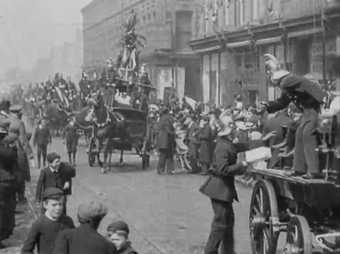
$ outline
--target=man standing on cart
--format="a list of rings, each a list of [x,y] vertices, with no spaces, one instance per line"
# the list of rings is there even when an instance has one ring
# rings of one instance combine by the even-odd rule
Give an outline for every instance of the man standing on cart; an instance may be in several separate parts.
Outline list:
[[[306,179],[317,178],[321,177],[319,166],[319,158],[317,150],[317,138],[315,133],[317,125],[319,112],[325,95],[319,85],[305,78],[291,74],[287,71],[280,69],[278,60],[273,56],[269,54],[264,54],[266,70],[270,77],[272,84],[281,88],[281,95],[277,100],[264,103],[262,103],[267,112],[272,113],[284,109],[292,102],[303,112],[302,120],[295,134],[295,147],[293,167],[293,171],[288,174],[296,176],[301,175]]]

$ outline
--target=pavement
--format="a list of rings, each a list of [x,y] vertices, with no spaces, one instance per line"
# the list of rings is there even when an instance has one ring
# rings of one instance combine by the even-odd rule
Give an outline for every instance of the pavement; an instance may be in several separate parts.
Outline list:
[[[205,180],[206,176],[184,174],[170,175],[159,175],[155,173],[156,158],[152,158],[150,170],[141,170],[141,159],[136,155],[129,153],[124,156],[125,165],[114,164],[111,172],[101,175],[99,167],[88,167],[87,160],[86,147],[80,146],[78,155],[77,175],[73,183],[72,196],[68,199],[67,212],[76,222],[76,213],[79,203],[90,200],[101,200],[109,208],[109,213],[102,221],[99,232],[105,235],[106,226],[113,220],[120,219],[125,220],[130,226],[130,237],[134,247],[141,254],[194,254],[202,253],[209,233],[211,220],[213,215],[209,199],[200,193],[198,189]],[[247,185],[249,179],[240,180],[237,186],[240,202],[235,202],[234,206],[236,219],[235,224],[235,246],[238,254],[251,254],[248,224],[248,214],[251,190]],[[33,200],[36,181],[39,173],[39,169],[31,169],[32,183],[28,185],[27,192],[30,204],[24,216],[18,219],[18,229],[12,238],[16,239],[6,252],[0,251],[0,253],[17,253],[31,223],[38,214],[33,205]],[[60,139],[55,139],[52,146],[54,151],[58,152],[66,159],[65,145],[63,145]],[[114,154],[112,161],[117,163],[119,159],[118,154]],[[24,229],[20,228],[21,224]]]

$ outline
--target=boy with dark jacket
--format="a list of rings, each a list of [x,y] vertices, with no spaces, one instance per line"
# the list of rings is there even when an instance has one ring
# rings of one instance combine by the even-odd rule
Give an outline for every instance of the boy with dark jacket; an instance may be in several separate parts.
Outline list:
[[[48,166],[41,170],[37,185],[36,192],[36,201],[39,202],[42,200],[42,195],[45,189],[52,187],[58,188],[62,190],[64,194],[65,200],[65,204],[64,211],[66,214],[66,196],[71,195],[72,179],[76,174],[74,168],[68,164],[60,161],[60,155],[54,152],[47,155]]]
[[[74,224],[72,219],[70,217],[63,215],[63,198],[64,194],[63,191],[57,188],[48,188],[44,191],[43,198],[43,205],[46,212],[38,218],[33,224],[27,237],[22,248],[21,254],[33,254],[36,246],[37,248],[38,254],[51,254],[54,248],[54,244],[58,233],[66,229],[74,228]]]

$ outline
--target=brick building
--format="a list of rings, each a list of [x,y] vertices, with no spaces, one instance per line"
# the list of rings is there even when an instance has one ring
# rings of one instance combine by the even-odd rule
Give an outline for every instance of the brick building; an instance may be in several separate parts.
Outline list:
[[[196,29],[193,33],[194,37],[190,44],[193,49],[201,57],[201,77],[204,103],[210,101],[218,104],[231,105],[235,94],[242,94],[245,104],[256,104],[257,101],[277,96],[276,91],[267,84],[264,74],[263,53],[274,53],[286,68],[295,73],[303,75],[311,73],[319,79],[325,79],[332,80],[340,78],[339,64],[340,54],[340,21],[339,0],[219,0],[202,0],[201,4],[196,11]]]
[[[137,14],[137,27],[136,31],[147,38],[147,43],[141,54],[141,62],[146,63],[153,85],[157,87],[158,98],[162,98],[166,87],[172,87],[176,89],[180,97],[187,95],[199,99],[202,94],[199,83],[200,74],[200,61],[198,56],[194,54],[188,43],[192,37],[194,12],[197,0],[94,0],[82,9],[83,21],[84,53],[84,64],[83,69],[88,72],[95,72],[100,73],[105,64],[105,60],[111,57],[115,60],[120,50],[120,40],[123,32],[121,28],[122,24],[126,22],[132,10]]]

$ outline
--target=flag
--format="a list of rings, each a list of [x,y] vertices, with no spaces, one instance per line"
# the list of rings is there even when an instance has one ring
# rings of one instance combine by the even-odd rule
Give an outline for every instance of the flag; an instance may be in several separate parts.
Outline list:
[[[60,89],[59,87],[55,87],[55,89],[61,102],[65,105],[66,105],[67,109],[69,106],[69,102],[67,98],[64,94]]]

